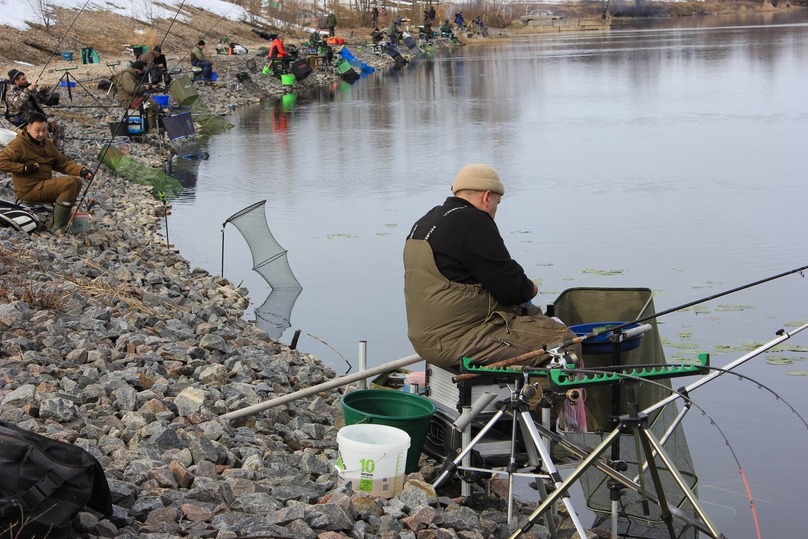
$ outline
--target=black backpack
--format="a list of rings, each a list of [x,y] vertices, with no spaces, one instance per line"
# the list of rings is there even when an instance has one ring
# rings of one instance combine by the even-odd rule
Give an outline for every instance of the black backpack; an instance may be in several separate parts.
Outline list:
[[[70,538],[74,536],[71,520],[85,505],[107,515],[112,515],[111,493],[101,465],[92,455],[80,447],[54,440],[22,429],[4,421],[0,421],[0,534],[17,539],[54,538]]]

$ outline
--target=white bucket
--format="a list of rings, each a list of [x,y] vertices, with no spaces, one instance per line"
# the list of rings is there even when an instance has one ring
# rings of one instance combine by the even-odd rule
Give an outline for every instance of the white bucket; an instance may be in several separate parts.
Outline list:
[[[403,489],[407,452],[411,443],[409,434],[401,429],[385,425],[373,424],[357,424],[343,427],[338,432],[337,437],[339,456],[336,466],[340,484],[352,482],[352,490],[390,499]]]

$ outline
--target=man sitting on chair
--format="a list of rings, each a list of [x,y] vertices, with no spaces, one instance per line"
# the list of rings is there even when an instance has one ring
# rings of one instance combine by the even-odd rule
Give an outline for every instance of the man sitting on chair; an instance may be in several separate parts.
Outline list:
[[[20,201],[28,203],[54,203],[52,232],[63,229],[69,220],[71,210],[79,194],[82,184],[81,178],[89,180],[94,176],[91,170],[77,163],[71,161],[59,151],[51,140],[47,138],[47,116],[36,111],[27,118],[25,128],[0,154],[0,171],[11,173],[12,181],[16,196]],[[53,178],[53,171],[69,175]]]
[[[546,345],[553,346],[576,337],[575,333],[558,321],[543,315],[530,301],[539,292],[536,284],[527,277],[523,269],[510,255],[494,221],[498,206],[505,192],[504,186],[495,170],[488,165],[472,164],[461,168],[451,187],[453,195],[418,220],[409,232],[404,250],[405,280],[404,286],[409,338],[416,352],[428,362],[444,368],[457,367],[465,356],[485,364],[513,358]],[[549,356],[541,355],[525,363],[536,365],[547,361]],[[580,344],[575,351],[580,358]]]
[[[290,52],[285,50],[283,40],[283,35],[279,34],[274,36],[267,56],[273,65],[277,61],[279,61],[284,72],[288,72],[293,58]]]
[[[25,73],[16,69],[12,69],[8,73],[10,83],[6,91],[5,102],[6,111],[5,115],[7,120],[17,127],[24,127],[26,120],[31,113],[36,112],[46,114],[39,100],[46,101],[51,92],[48,87],[39,87],[34,83],[29,83]],[[48,122],[48,133],[60,151],[64,149],[64,128],[55,117],[49,117]]]
[[[147,120],[148,130],[157,129],[157,117],[160,110],[160,106],[153,98],[143,95],[148,91],[153,90],[157,85],[143,82],[144,77],[145,63],[137,59],[126,69],[116,76],[115,89],[117,99],[121,107],[135,109],[142,104],[137,101],[140,97]]]
[[[203,50],[205,44],[205,40],[199,40],[190,53],[192,66],[201,68],[202,70],[201,75],[203,79],[210,80],[212,75],[212,62],[208,60]]]

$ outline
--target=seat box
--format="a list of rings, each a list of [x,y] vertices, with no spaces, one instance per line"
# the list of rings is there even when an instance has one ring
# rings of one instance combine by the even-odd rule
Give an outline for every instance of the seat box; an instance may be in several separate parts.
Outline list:
[[[511,394],[509,387],[495,378],[494,375],[483,375],[457,383],[453,382],[453,377],[458,374],[459,370],[449,370],[431,365],[427,365],[426,387],[429,398],[447,408],[457,410],[464,406],[469,406],[484,393],[494,393],[498,396],[484,409],[491,412],[496,410],[495,405],[498,400],[509,399]]]

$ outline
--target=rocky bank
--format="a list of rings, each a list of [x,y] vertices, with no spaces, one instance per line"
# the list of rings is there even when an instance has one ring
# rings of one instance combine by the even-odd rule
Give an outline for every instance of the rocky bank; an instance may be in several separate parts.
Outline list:
[[[77,534],[84,537],[205,538],[262,537],[293,538],[485,538],[510,536],[501,498],[475,504],[431,487],[435,466],[423,459],[420,471],[408,476],[404,490],[392,499],[371,498],[338,483],[335,468],[343,389],[324,392],[236,421],[220,420],[220,415],[335,378],[335,373],[312,356],[273,341],[241,316],[248,305],[247,291],[203,270],[193,267],[160,235],[159,222],[171,206],[155,199],[148,187],[131,184],[100,165],[87,195],[97,200],[88,232],[78,234],[23,233],[0,227],[0,419],[86,449],[101,462],[111,488],[114,511],[109,517],[86,509],[73,520]],[[66,152],[72,159],[95,168],[100,145],[110,138],[106,124],[120,113],[105,94],[90,84],[107,69],[103,64],[76,70],[90,92],[77,88],[72,102],[63,98],[60,108],[49,111],[62,117],[68,132]],[[245,63],[254,56],[214,57],[221,78],[215,83],[198,83],[198,91],[213,113],[224,113],[236,107],[285,92],[277,79],[253,73]],[[130,156],[159,168],[171,154],[164,138],[131,145]],[[393,62],[357,47],[351,49],[362,60],[382,69]],[[339,81],[334,71],[320,71],[295,87]],[[14,200],[6,174],[2,176],[4,200]],[[538,525],[523,537],[547,537],[547,531]],[[520,524],[535,506],[519,506]],[[247,72],[250,78],[238,81],[234,75]],[[495,481],[495,491],[506,487]]]

